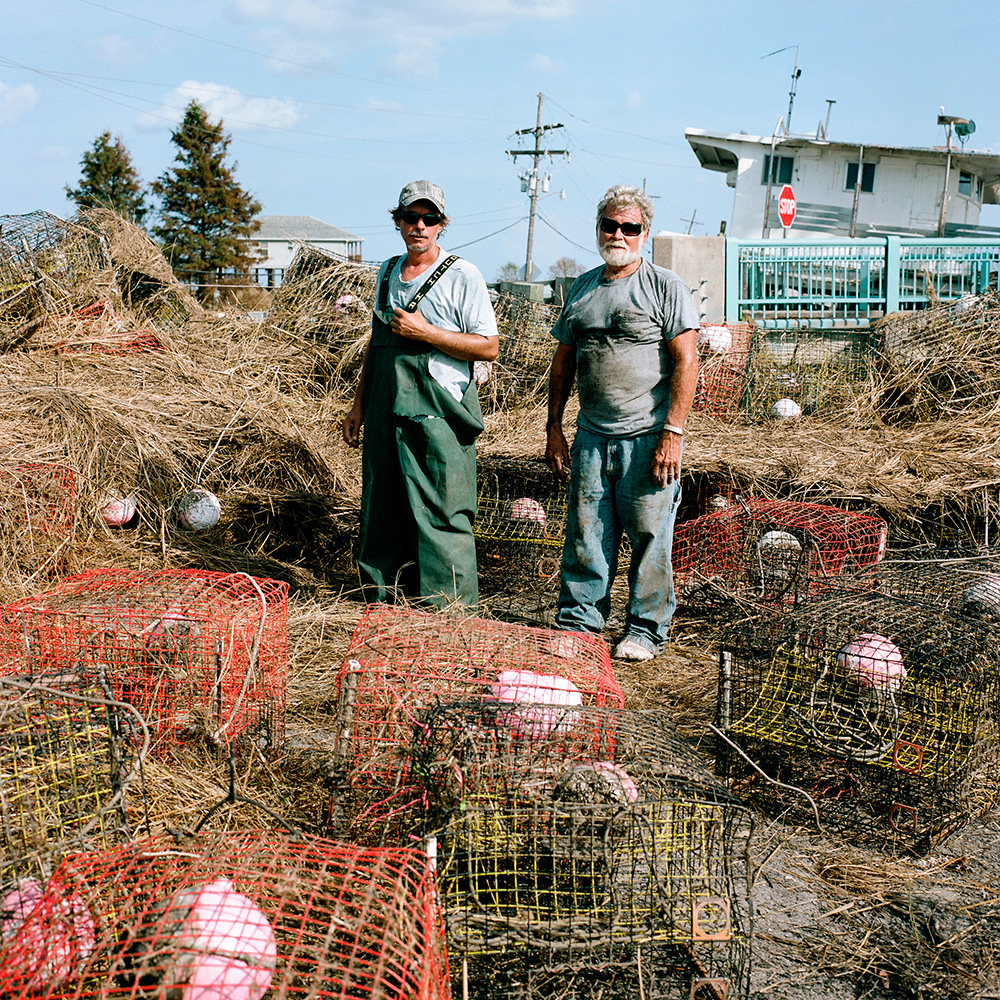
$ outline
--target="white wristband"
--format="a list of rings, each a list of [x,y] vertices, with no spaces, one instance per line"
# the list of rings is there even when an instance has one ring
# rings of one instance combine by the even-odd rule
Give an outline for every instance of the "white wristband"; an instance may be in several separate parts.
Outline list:
[[[684,432],[683,428],[678,427],[674,425],[666,424],[662,427],[664,431],[680,436],[684,436]]]

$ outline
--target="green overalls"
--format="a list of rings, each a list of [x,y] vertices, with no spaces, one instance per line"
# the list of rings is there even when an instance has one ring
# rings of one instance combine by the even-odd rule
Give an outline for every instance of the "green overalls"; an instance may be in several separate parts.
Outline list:
[[[473,609],[478,604],[478,581],[473,524],[476,512],[476,466],[474,442],[484,427],[476,384],[472,377],[462,399],[457,400],[429,374],[430,347],[395,335],[381,316],[388,316],[388,280],[399,258],[394,258],[387,266],[376,303],[364,385],[361,525],[358,564],[366,601],[385,601],[395,592],[438,606],[457,600]],[[451,257],[440,263],[405,308],[412,312],[441,273],[457,258]]]

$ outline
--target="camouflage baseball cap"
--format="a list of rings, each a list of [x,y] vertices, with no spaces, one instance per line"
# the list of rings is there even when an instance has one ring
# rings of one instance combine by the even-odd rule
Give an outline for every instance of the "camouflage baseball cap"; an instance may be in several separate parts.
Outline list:
[[[401,190],[398,203],[399,207],[405,207],[422,200],[431,203],[440,213],[445,214],[445,198],[443,190],[437,185],[427,180],[418,180],[406,184]]]

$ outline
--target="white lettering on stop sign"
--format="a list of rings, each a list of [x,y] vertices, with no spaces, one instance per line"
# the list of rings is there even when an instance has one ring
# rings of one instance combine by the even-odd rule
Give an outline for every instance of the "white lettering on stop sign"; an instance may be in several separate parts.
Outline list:
[[[791,186],[787,184],[782,187],[778,197],[778,212],[780,221],[782,226],[787,229],[791,226],[794,220],[796,212],[796,200],[794,192]]]

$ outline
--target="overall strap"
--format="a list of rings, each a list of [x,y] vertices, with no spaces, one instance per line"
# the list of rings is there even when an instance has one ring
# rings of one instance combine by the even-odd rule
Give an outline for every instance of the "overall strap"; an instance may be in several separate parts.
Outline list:
[[[402,255],[398,255],[389,259],[381,281],[377,298],[377,310],[381,312],[385,312],[388,304],[388,290],[392,271],[400,259]]]
[[[415,294],[405,308],[405,311],[411,312],[415,312],[419,303],[432,287],[452,264],[459,259],[457,255],[450,255],[439,263],[429,277]]]

